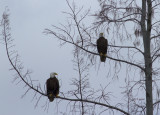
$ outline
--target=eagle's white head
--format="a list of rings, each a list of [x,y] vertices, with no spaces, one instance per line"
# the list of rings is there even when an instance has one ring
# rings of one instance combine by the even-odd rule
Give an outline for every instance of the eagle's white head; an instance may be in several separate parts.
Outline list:
[[[56,76],[57,75],[59,75],[57,73],[53,72],[51,73],[50,74],[50,78],[52,78]]]
[[[103,33],[101,33],[100,32],[99,37],[103,37]]]

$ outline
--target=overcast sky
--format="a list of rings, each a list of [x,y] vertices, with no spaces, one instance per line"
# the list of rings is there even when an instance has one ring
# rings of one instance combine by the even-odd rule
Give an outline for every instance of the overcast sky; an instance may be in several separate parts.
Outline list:
[[[9,9],[10,17],[10,22],[12,38],[15,40],[14,42],[16,45],[15,49],[19,52],[20,58],[24,65],[25,69],[29,69],[33,71],[31,75],[32,79],[38,80],[43,86],[47,78],[48,80],[50,72],[57,72],[60,81],[62,85],[61,87],[61,91],[65,91],[68,90],[71,78],[74,78],[75,74],[73,70],[73,66],[72,59],[73,59],[72,50],[73,47],[69,45],[62,47],[59,46],[59,41],[50,36],[47,36],[42,33],[45,28],[50,28],[52,24],[57,26],[61,23],[65,24],[66,22],[67,15],[63,14],[62,11],[69,11],[68,7],[65,0],[0,0],[0,14],[2,14],[6,7]],[[46,102],[47,96],[40,101],[42,102],[35,110],[34,106],[36,103],[36,101],[31,102],[34,94],[31,90],[22,100],[21,96],[25,93],[26,89],[23,88],[24,84],[22,82],[17,85],[15,84],[19,81],[12,83],[14,76],[14,72],[9,70],[11,67],[7,58],[4,45],[0,44],[0,78],[0,115],[54,115],[58,112],[54,110],[56,105],[54,102],[50,104],[49,112],[43,110],[41,106]],[[76,4],[80,6],[84,5],[84,9],[91,8],[91,13],[99,9],[97,0],[75,0]],[[59,111],[65,111],[66,107],[61,105],[63,107],[59,107]]]
[[[0,0],[0,14],[2,15],[3,11],[5,11],[6,5],[9,10],[10,16],[10,22],[12,38],[14,39],[15,48],[20,56],[20,58],[24,65],[25,69],[29,69],[33,71],[31,75],[32,79],[35,80],[43,86],[48,78],[51,72],[58,72],[58,78],[60,81],[61,86],[60,91],[65,92],[72,88],[70,85],[71,78],[77,77],[77,73],[73,69],[73,54],[72,52],[73,46],[67,45],[60,47],[58,40],[52,36],[46,36],[43,32],[45,28],[51,28],[51,25],[59,26],[60,23],[65,24],[68,18],[67,14],[61,13],[64,11],[70,11],[65,0]],[[7,58],[5,49],[4,45],[0,44],[0,92],[0,115],[56,115],[57,111],[55,102],[50,103],[48,112],[43,110],[42,107],[46,101],[47,97],[42,98],[38,107],[35,109],[36,100],[32,101],[34,94],[32,90],[23,98],[20,97],[25,93],[26,89],[23,88],[24,84],[23,82],[17,83],[18,81],[12,83],[14,76],[14,72],[9,70],[11,67]],[[107,60],[105,64],[101,64],[100,68],[96,67],[93,67],[90,72],[90,86],[93,87],[97,86],[96,84],[98,83],[105,86],[111,81],[113,85],[108,87],[109,91],[114,91],[114,95],[117,96],[112,100],[112,104],[116,101],[117,97],[120,97],[120,91],[116,89],[119,88],[124,82],[121,81],[121,79],[117,80],[112,79],[112,77],[106,79],[105,71],[109,71],[107,65],[110,62]],[[75,0],[78,7],[84,6],[84,10],[91,8],[91,14],[98,10],[99,6],[97,0]],[[62,112],[66,111],[66,107],[62,103],[58,108],[59,115],[62,115],[61,110]],[[88,21],[91,22],[95,17],[90,17]],[[118,75],[121,75],[125,72],[123,71]],[[101,115],[107,115],[105,113]],[[72,0],[69,1],[72,3]],[[100,63],[99,61],[97,65]],[[100,109],[100,107],[97,108]]]

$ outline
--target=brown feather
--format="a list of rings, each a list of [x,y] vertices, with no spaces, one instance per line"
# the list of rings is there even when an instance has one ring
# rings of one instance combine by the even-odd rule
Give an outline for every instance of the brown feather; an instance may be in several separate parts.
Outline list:
[[[47,90],[47,94],[50,101],[52,102],[54,99],[59,93],[59,82],[57,78],[55,77],[51,78],[49,78],[46,83]]]
[[[100,37],[97,41],[97,48],[98,52],[100,55],[101,62],[105,62],[107,53],[108,46],[108,42],[107,39],[103,38],[105,37]]]

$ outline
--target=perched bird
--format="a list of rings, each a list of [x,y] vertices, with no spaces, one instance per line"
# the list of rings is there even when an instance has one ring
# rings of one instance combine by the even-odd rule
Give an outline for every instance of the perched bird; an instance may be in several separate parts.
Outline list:
[[[56,75],[59,75],[57,73],[53,72],[51,74],[50,72],[50,77],[51,78],[47,79],[46,83],[47,93],[48,98],[50,101],[51,103],[54,99],[54,98],[58,96],[59,92],[59,82],[57,78],[56,79]]]
[[[100,56],[100,58],[101,62],[105,62],[107,54],[108,43],[107,38],[106,40],[103,36],[103,33],[100,33],[99,35],[99,39],[97,41],[97,49]]]

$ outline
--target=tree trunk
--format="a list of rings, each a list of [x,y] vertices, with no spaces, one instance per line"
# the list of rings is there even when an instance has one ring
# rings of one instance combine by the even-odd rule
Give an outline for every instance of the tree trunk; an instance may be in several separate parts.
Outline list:
[[[153,115],[153,106],[152,89],[152,62],[150,50],[150,43],[151,27],[151,21],[152,23],[151,19],[152,13],[151,7],[152,8],[151,0],[142,0],[142,13],[141,24],[143,36],[144,52],[145,69],[145,78],[146,94],[146,115]],[[147,19],[147,23],[144,22],[146,22],[146,18]],[[146,8],[147,6],[147,10],[146,12]],[[146,27],[147,24],[147,29]],[[146,16],[147,13],[147,17]]]

